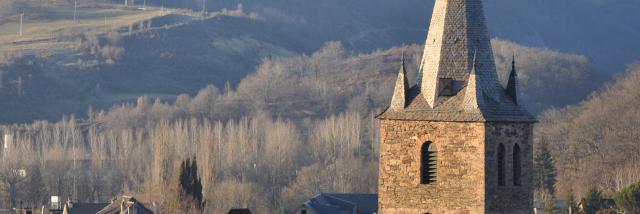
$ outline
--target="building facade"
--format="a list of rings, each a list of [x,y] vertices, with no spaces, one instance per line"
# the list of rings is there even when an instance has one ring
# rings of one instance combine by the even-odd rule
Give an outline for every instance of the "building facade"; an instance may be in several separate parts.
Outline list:
[[[483,12],[481,0],[436,0],[420,68],[420,74],[415,85],[409,85],[403,59],[396,83],[390,107],[378,116],[381,131],[378,211],[383,214],[392,213],[440,214],[453,213],[533,213],[532,163],[532,141],[533,125],[536,121],[517,100],[517,78],[514,60],[509,80],[503,85],[499,80]]]

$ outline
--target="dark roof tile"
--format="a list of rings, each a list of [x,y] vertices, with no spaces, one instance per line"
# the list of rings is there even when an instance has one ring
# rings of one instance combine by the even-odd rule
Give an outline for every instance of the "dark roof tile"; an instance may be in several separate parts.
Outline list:
[[[397,110],[388,109],[381,113],[377,118],[382,119],[407,120],[432,121],[469,122],[522,122],[533,123],[537,121],[524,107],[517,105],[505,94],[501,94],[497,97],[501,100],[497,101],[492,98],[487,96],[483,96],[484,102],[480,102],[479,111],[473,112],[464,110],[464,103],[465,88],[461,89],[455,96],[440,96],[435,108],[431,108],[421,94],[416,85],[409,90],[408,103],[409,103],[405,109],[397,111]]]

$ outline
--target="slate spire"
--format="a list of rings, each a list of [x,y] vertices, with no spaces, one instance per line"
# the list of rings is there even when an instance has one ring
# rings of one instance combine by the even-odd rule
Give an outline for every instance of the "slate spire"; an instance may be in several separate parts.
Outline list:
[[[512,67],[507,84],[506,93],[511,97],[513,101],[516,105],[518,104],[517,91],[517,84],[518,86],[517,79],[517,74],[515,66],[515,55],[514,53],[512,60]]]
[[[405,62],[405,55],[403,51],[401,65],[396,82],[394,91],[393,96],[391,102],[391,110],[403,110],[407,103],[407,97],[409,86],[406,69]]]
[[[422,74],[420,89],[420,93],[431,108],[435,108],[439,98],[441,79],[452,79],[454,83],[453,93],[457,93],[461,89],[462,83],[466,80],[473,65],[473,57],[475,53],[478,65],[482,65],[477,68],[479,83],[489,97],[497,100],[504,89],[498,80],[491,46],[482,6],[481,0],[436,0],[424,50],[423,58],[420,67]]]

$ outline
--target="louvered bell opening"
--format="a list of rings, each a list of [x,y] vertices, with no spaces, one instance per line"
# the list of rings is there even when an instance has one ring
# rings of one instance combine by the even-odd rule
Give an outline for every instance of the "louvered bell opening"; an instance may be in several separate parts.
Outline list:
[[[429,184],[435,182],[437,177],[437,150],[435,144],[429,141],[422,145],[421,154],[421,171],[420,180],[421,184]]]
[[[429,165],[428,176],[429,174],[428,182],[431,183],[436,181],[437,175],[437,152],[435,151],[429,151],[428,154],[429,158],[428,167]]]
[[[421,165],[421,184],[428,184],[430,180],[429,178],[430,176],[429,171],[430,173],[431,168],[430,161],[427,155],[426,159],[425,157],[423,157]]]

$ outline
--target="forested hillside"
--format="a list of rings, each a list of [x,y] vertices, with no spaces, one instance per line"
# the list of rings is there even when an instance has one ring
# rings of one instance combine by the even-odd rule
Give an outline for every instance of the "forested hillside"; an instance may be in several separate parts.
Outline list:
[[[174,101],[169,102],[140,96],[134,104],[117,105],[108,110],[92,110],[85,119],[67,118],[55,123],[41,121],[30,124],[5,126],[3,130],[12,136],[4,167],[17,166],[42,171],[42,181],[28,179],[13,184],[18,187],[35,186],[32,190],[7,195],[4,204],[21,200],[38,204],[32,198],[42,198],[45,192],[51,191],[83,201],[104,201],[116,194],[124,193],[136,195],[147,201],[160,203],[164,210],[171,206],[172,187],[180,160],[195,156],[200,167],[208,213],[218,213],[233,207],[247,206],[261,213],[287,212],[296,209],[302,201],[320,192],[375,192],[377,187],[378,129],[374,116],[386,106],[400,65],[401,53],[406,52],[411,79],[415,77],[417,59],[421,58],[421,46],[415,45],[366,54],[354,54],[343,48],[339,42],[329,42],[318,51],[308,56],[277,57],[263,60],[254,73],[241,80],[235,88],[230,85],[220,89],[212,85],[201,89],[195,96],[181,95]],[[544,106],[566,104],[547,102],[541,82],[557,86],[554,96],[563,97],[585,96],[591,90],[587,87],[593,80],[590,65],[584,57],[539,49],[528,48],[509,42],[494,40],[500,71],[505,74],[514,52],[523,63],[518,66],[522,82],[524,101]],[[572,84],[566,83],[569,78],[573,79]]]
[[[544,112],[541,117],[541,123],[538,127],[536,137],[538,142],[545,141],[550,145],[550,150],[555,160],[555,165],[558,170],[557,187],[558,191],[565,194],[571,191],[577,194],[583,194],[592,186],[610,192],[617,191],[634,182],[640,181],[640,160],[638,160],[640,149],[638,142],[640,138],[640,113],[637,107],[640,103],[640,65],[636,64],[630,66],[627,72],[623,75],[619,75],[613,82],[608,84],[598,92],[579,104],[559,109],[554,109]]]
[[[143,94],[171,101],[180,93],[194,94],[201,88],[213,83],[217,88],[223,88],[226,82],[241,88],[254,87],[262,83],[238,85],[245,76],[250,75],[243,82],[249,82],[255,79],[289,78],[281,81],[291,81],[292,76],[262,71],[274,61],[290,65],[294,75],[302,75],[312,71],[303,64],[311,64],[318,67],[315,75],[307,76],[299,90],[280,88],[278,92],[295,92],[304,97],[303,91],[315,90],[312,76],[342,87],[354,84],[389,84],[388,78],[393,78],[398,61],[385,60],[377,55],[358,54],[354,59],[346,60],[348,52],[358,52],[341,49],[331,57],[342,67],[319,64],[330,59],[317,59],[318,53],[296,57],[286,57],[298,55],[292,49],[314,49],[303,42],[301,37],[293,36],[285,31],[273,34],[254,34],[246,30],[267,27],[247,19],[236,17],[221,17],[211,21],[195,21],[188,25],[174,27],[170,30],[153,30],[154,23],[162,27],[163,20],[173,17],[150,20],[151,30],[145,30],[126,37],[111,33],[103,37],[87,37],[77,49],[82,52],[81,59],[54,59],[31,56],[22,57],[5,66],[0,66],[1,80],[0,97],[10,102],[1,102],[0,106],[14,113],[0,115],[3,121],[25,122],[37,119],[56,119],[65,114],[84,115],[89,106],[100,109],[107,108],[114,103],[130,101]],[[516,53],[518,67],[522,70],[521,78],[525,87],[531,87],[530,93],[523,94],[523,98],[533,112],[539,112],[550,106],[561,106],[579,101],[598,85],[604,78],[597,73],[592,63],[584,56],[561,53],[544,49],[528,48],[509,42],[494,40],[497,66],[505,75],[510,66],[511,56]],[[323,95],[326,99],[338,100],[336,105],[344,105],[343,89],[332,88]],[[312,105],[308,102],[298,102],[300,109],[315,108],[321,105]],[[290,105],[282,100],[271,100],[271,105]],[[389,97],[379,94],[373,97],[381,104],[381,99]],[[417,45],[409,49],[415,54],[421,54]],[[219,31],[218,28],[237,29],[237,32]],[[358,91],[349,88],[348,94],[366,90],[361,86]],[[151,63],[145,60],[157,56],[162,58]],[[16,84],[18,80],[24,81],[19,91]],[[330,113],[334,107],[324,108],[323,113]],[[194,31],[188,36],[178,36],[186,31]],[[279,85],[278,87],[298,87],[298,85]],[[375,93],[390,93],[390,91],[375,90]],[[412,56],[413,63],[421,56]],[[386,76],[375,75],[382,71]],[[396,55],[402,51],[395,48]],[[285,93],[282,98],[292,96]],[[243,33],[244,37],[234,37]],[[315,100],[319,104],[325,101]]]
[[[84,115],[89,106],[96,108],[107,108],[116,103],[132,101],[139,96],[146,95],[171,100],[181,93],[193,94],[210,83],[221,89],[227,81],[234,87],[246,76],[254,72],[262,59],[312,54],[328,41],[339,41],[349,51],[359,53],[382,50],[407,44],[423,44],[432,5],[431,1],[409,0],[393,4],[383,0],[365,1],[239,1],[235,0],[206,1],[207,18],[197,18],[202,1],[148,1],[149,11],[138,11],[141,1],[130,1],[127,8],[119,0],[105,6],[104,1],[82,1],[78,12],[83,17],[97,5],[111,9],[96,14],[97,23],[102,23],[102,17],[115,13],[161,12],[161,7],[194,9],[187,16],[176,13],[128,24],[96,35],[88,33],[56,39],[66,41],[53,48],[45,45],[40,54],[20,56],[0,65],[0,97],[3,101],[0,107],[14,113],[0,116],[0,122],[26,122],[38,119],[58,120],[65,114]],[[604,3],[599,1],[581,0],[577,3],[549,1],[525,2],[499,0],[486,2],[488,22],[494,36],[529,46],[553,49],[583,57],[574,70],[603,73],[622,72],[624,64],[633,59],[638,34],[631,17],[611,14],[624,14],[637,7],[637,2],[628,0]],[[73,15],[73,2],[63,0],[47,1],[45,5],[12,0],[5,2],[0,17],[4,17],[6,33],[11,34],[19,20],[18,11],[25,11],[26,23],[47,19],[71,19]],[[579,101],[583,96],[553,97],[552,105],[558,106]],[[595,18],[616,24],[601,25],[597,29],[584,24],[584,20],[591,20]],[[534,113],[546,109],[545,103],[529,103]],[[580,91],[599,87],[597,82],[575,87]],[[0,50],[0,62],[5,56],[21,52],[12,50]],[[620,38],[605,39],[602,32],[617,32],[610,35]],[[530,82],[539,86],[556,87],[540,82]],[[609,75],[597,75],[597,79],[608,79]],[[523,58],[519,62],[524,66],[529,59]],[[593,78],[575,75],[571,78]],[[499,65],[508,65],[504,59]],[[575,81],[565,79],[569,85]],[[28,53],[39,52],[35,48]],[[105,23],[113,22],[110,17]]]
[[[199,164],[206,202],[205,213],[222,213],[233,207],[249,207],[258,213],[291,212],[304,200],[320,192],[375,192],[377,187],[378,127],[374,117],[388,105],[403,53],[406,54],[410,82],[414,83],[433,1],[411,0],[392,2],[385,0],[342,1],[338,0],[206,1],[208,14],[199,14],[202,0],[147,0],[152,9],[138,9],[139,0],[124,8],[121,1],[86,1],[81,4],[81,12],[106,3],[108,9],[99,8],[99,23],[105,13],[125,14],[126,24],[115,26],[106,21],[102,29],[71,27],[74,32],[57,32],[52,40],[66,47],[45,52],[37,48],[21,53],[0,49],[0,101],[2,131],[9,135],[0,168],[0,181],[9,188],[0,195],[0,207],[14,206],[20,201],[32,205],[42,204],[51,193],[83,202],[104,202],[119,194],[132,194],[147,202],[155,202],[163,209],[171,208],[180,161],[193,156]],[[640,178],[636,158],[639,148],[632,142],[637,141],[636,97],[640,81],[640,66],[631,66],[628,72],[591,96],[612,73],[620,72],[625,64],[638,57],[640,28],[630,14],[640,9],[635,0],[521,1],[485,1],[496,63],[501,80],[505,83],[514,55],[520,83],[519,96],[532,113],[540,116],[541,122],[536,131],[536,144],[549,143],[558,173],[557,192],[583,194],[590,185],[605,190],[615,190]],[[50,22],[36,23],[42,19],[69,19],[71,1],[51,0],[42,8],[19,1],[1,0],[0,5],[0,27],[12,39],[19,9],[27,12],[27,19],[42,27]],[[13,171],[21,167],[31,172],[27,178],[18,178]],[[22,47],[23,41],[11,41],[5,44]],[[176,12],[175,8],[189,8],[193,10]],[[39,50],[47,54],[30,54]]]

